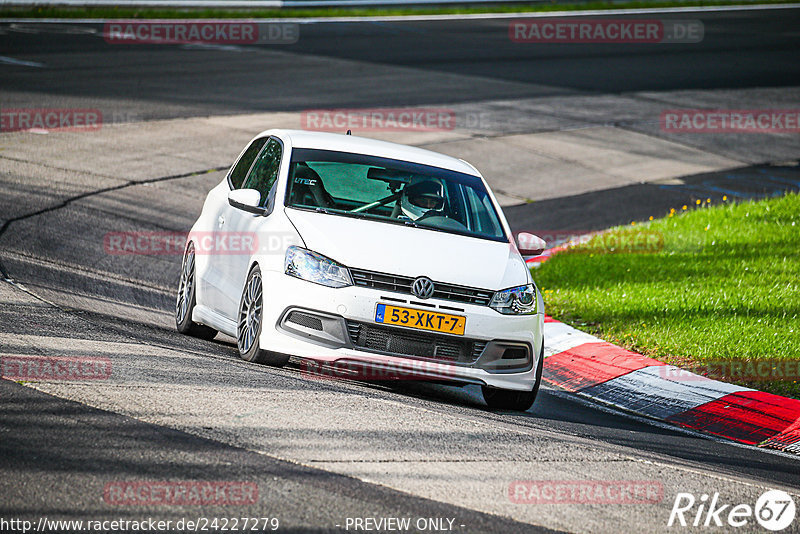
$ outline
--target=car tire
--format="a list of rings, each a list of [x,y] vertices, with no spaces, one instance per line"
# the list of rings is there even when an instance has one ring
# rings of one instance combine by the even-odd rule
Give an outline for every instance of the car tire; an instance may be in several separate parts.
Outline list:
[[[183,258],[176,302],[175,316],[176,326],[179,333],[207,340],[213,339],[217,334],[217,330],[204,325],[192,322],[192,312],[196,304],[195,252],[193,242],[187,245]]]
[[[535,383],[532,391],[522,391],[493,388],[486,386],[482,386],[482,391],[484,399],[490,409],[521,411],[527,411],[534,403],[540,387],[544,360],[543,353],[543,344],[538,361]]]
[[[260,337],[263,325],[263,283],[259,266],[255,265],[248,275],[240,301],[239,310],[237,317],[237,345],[240,357],[246,361],[280,367],[284,366],[291,356],[261,349],[260,344]]]

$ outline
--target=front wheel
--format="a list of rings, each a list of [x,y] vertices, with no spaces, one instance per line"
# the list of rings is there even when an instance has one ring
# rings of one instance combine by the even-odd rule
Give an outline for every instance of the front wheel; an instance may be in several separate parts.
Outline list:
[[[203,339],[210,340],[216,336],[217,331],[207,326],[192,322],[192,312],[196,304],[196,291],[195,254],[194,245],[190,242],[185,251],[183,259],[177,296],[175,314],[176,328],[180,333]]]
[[[521,391],[493,388],[486,386],[482,386],[482,391],[484,399],[488,406],[493,409],[520,411],[527,411],[533,405],[538,393],[541,383],[544,359],[543,346],[539,356],[534,386],[531,391]]]
[[[237,344],[240,356],[245,361],[281,367],[289,361],[289,355],[262,350],[260,346],[260,338],[263,322],[263,283],[260,268],[256,265],[250,270],[240,301],[237,330]]]

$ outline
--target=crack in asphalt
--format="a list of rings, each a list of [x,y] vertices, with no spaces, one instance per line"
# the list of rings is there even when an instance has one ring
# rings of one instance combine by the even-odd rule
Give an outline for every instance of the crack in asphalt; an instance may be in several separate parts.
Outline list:
[[[198,175],[227,170],[230,166],[222,166],[203,170],[142,180],[130,180],[124,183],[113,186],[106,187],[72,196],[65,199],[59,203],[36,211],[21,215],[5,220],[0,228],[0,239],[12,223],[55,211],[62,209],[77,201],[101,194],[121,190],[133,186],[156,183],[185,178]],[[13,280],[0,257],[0,273],[5,281],[9,281]]]
[[[142,287],[166,294],[169,294],[174,288],[165,286],[161,286],[134,279],[116,274],[109,271],[105,271],[58,260],[54,260],[17,251],[7,254],[19,259],[23,259],[27,262],[49,267],[60,266],[66,271],[71,271],[75,273],[90,275],[110,281],[117,282],[137,287]],[[86,296],[97,296],[89,293],[85,293]]]

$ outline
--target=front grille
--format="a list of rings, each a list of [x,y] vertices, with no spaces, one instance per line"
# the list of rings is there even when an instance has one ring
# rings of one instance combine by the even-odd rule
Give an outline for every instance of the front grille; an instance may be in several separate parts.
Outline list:
[[[477,357],[485,346],[487,342],[425,333],[412,332],[397,328],[380,327],[372,324],[347,321],[347,328],[353,345],[357,348],[383,353],[432,359],[440,361],[464,363],[472,363]],[[480,345],[480,351],[475,352]]]
[[[411,286],[414,279],[409,277],[397,276],[362,270],[350,269],[355,285],[359,286],[368,287],[375,289],[391,291],[400,293],[411,294]]]
[[[323,325],[321,319],[312,315],[296,311],[292,311],[287,318],[286,321],[292,323],[316,330],[321,331],[323,330]]]
[[[396,292],[411,295],[411,287],[415,278],[356,269],[350,269],[355,285],[379,290]],[[447,300],[485,306],[489,304],[494,293],[493,291],[450,284],[434,281],[434,291],[432,298]]]

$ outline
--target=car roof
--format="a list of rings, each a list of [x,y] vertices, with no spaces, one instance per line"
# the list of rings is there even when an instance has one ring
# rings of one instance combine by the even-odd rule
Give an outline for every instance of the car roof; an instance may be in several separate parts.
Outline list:
[[[315,131],[281,129],[264,131],[261,135],[275,135],[284,139],[288,139],[292,147],[318,149],[352,153],[389,158],[443,168],[475,176],[480,176],[479,172],[470,164],[460,159],[435,152],[415,147],[357,136]]]

